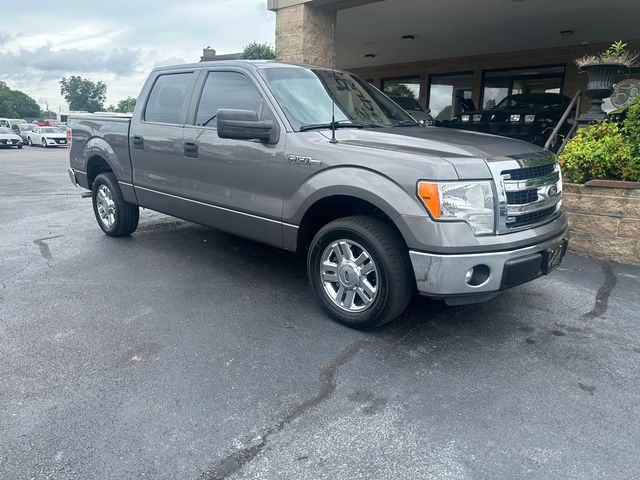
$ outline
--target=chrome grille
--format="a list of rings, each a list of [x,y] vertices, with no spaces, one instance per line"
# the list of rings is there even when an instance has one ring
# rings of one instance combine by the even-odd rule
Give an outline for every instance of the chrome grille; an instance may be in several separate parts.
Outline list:
[[[553,154],[549,153],[542,153],[533,155],[512,158],[504,157],[498,157],[486,160],[495,179],[499,208],[498,233],[507,233],[549,221],[557,216],[561,195],[562,186],[560,169]]]
[[[507,175],[513,180],[524,180],[537,177],[543,177],[549,175],[553,173],[556,165],[552,163],[550,164],[531,167],[526,167],[521,169],[509,170],[504,171],[502,175]]]

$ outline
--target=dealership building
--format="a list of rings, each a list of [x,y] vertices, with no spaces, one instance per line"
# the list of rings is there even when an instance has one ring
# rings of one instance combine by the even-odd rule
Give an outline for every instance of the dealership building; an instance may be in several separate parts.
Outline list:
[[[282,60],[335,67],[357,73],[382,90],[412,96],[430,109],[437,120],[449,119],[458,113],[462,101],[480,108],[490,108],[509,94],[545,92],[562,93],[570,97],[586,87],[586,75],[579,72],[574,62],[577,57],[604,50],[614,41],[623,39],[631,50],[640,51],[640,1],[617,0],[277,0],[268,0],[268,8],[276,13],[276,48]],[[604,103],[608,109],[625,105],[640,87],[640,71],[636,69],[619,82],[613,96]]]

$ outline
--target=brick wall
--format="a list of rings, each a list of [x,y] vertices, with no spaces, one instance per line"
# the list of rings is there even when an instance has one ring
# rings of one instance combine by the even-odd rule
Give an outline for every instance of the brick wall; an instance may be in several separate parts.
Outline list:
[[[640,188],[618,188],[569,184],[564,184],[563,205],[568,216],[571,236],[570,249],[580,254],[595,258],[640,265]]]

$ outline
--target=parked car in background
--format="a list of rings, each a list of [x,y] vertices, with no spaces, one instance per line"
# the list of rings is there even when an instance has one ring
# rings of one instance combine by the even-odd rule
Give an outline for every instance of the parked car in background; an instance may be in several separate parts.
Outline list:
[[[39,145],[45,148],[50,147],[62,146],[67,147],[67,136],[65,132],[55,127],[43,127],[37,126],[27,134],[27,141],[30,146],[35,145]]]
[[[28,122],[27,121],[23,119],[7,118],[0,118],[0,127],[5,127],[10,129],[14,131],[15,132],[18,126],[22,124],[27,124]]]
[[[50,126],[58,128],[64,131],[66,130],[67,126],[66,124],[60,121],[53,119],[44,119],[43,123],[48,126]]]
[[[425,126],[430,126],[434,124],[434,120],[430,113],[429,109],[422,107],[418,101],[412,97],[400,96],[388,96],[415,119],[420,122],[423,122]]]
[[[24,124],[19,124],[15,133],[21,137],[24,143],[27,143],[28,139],[28,135],[36,126],[32,124],[26,123]]]
[[[0,147],[4,148],[9,147],[17,147],[18,149],[22,149],[24,143],[21,137],[14,133],[10,128],[4,127],[0,127]]]
[[[528,94],[518,94],[507,96],[493,108],[485,110],[466,111],[456,116],[453,120],[441,122],[440,126],[493,134],[523,140],[538,145],[543,146],[572,100],[565,95],[549,93],[530,93]],[[558,149],[572,125],[568,123],[562,128],[551,147],[554,152]]]

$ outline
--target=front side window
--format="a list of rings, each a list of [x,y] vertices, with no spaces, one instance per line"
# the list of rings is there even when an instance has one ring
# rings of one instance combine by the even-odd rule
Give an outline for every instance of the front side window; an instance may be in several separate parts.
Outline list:
[[[364,80],[344,72],[323,69],[289,68],[266,68],[261,72],[276,99],[294,128],[299,130],[310,126],[331,124],[335,106],[335,121],[347,126],[351,124],[366,126],[388,126],[417,124],[411,117],[387,97]]]
[[[179,73],[162,75],[158,77],[150,93],[146,106],[144,116],[145,121],[172,124],[183,124],[186,108],[188,87],[193,76],[193,73]]]
[[[263,98],[252,81],[241,72],[209,72],[200,100],[196,117],[196,125],[215,127],[218,110],[223,109],[249,110],[257,113],[260,119],[263,115],[264,105]]]

